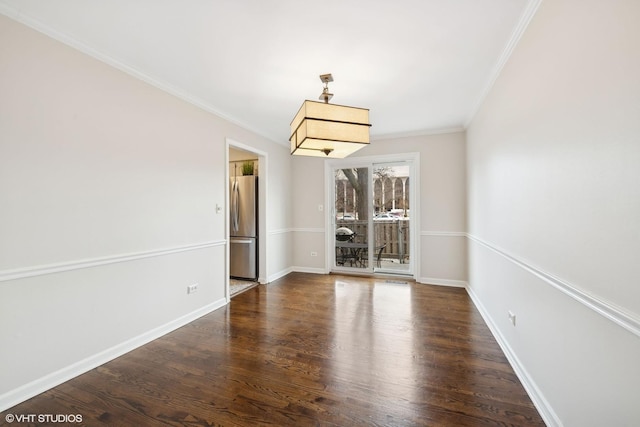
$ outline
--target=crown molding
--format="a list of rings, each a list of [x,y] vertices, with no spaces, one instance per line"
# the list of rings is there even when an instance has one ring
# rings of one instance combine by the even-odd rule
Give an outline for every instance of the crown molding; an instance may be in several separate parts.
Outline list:
[[[465,128],[461,126],[460,127],[440,128],[429,129],[425,129],[414,131],[394,133],[374,135],[371,135],[371,141],[379,141],[412,137],[428,136],[433,135],[447,134],[454,133],[465,132]]]
[[[277,145],[289,148],[288,142],[281,142],[276,138],[261,131],[236,118],[222,112],[215,106],[192,94],[177,88],[159,78],[150,75],[94,48],[79,40],[67,34],[57,30],[30,16],[4,3],[0,3],[0,13],[15,21],[20,23],[53,39],[77,50],[97,60],[113,67],[156,88],[172,95],[196,107],[214,115],[246,130],[263,137]]]
[[[473,107],[467,119],[464,124],[464,129],[467,129],[480,109],[486,98],[497,80],[505,65],[511,56],[514,50],[537,11],[543,0],[529,0],[523,12],[517,25],[514,29],[501,55],[493,68],[487,83]]]
[[[265,138],[278,146],[289,148],[288,141],[282,141],[274,135],[270,135],[236,118],[225,113],[209,102],[195,95],[180,89],[157,77],[148,74],[96,49],[89,46],[80,40],[55,29],[11,6],[0,2],[0,13],[79,51],[149,84],[186,102],[250,132]],[[487,83],[473,107],[466,121],[460,126],[446,128],[424,129],[406,132],[372,135],[370,141],[376,141],[453,133],[464,132],[477,113],[537,10],[543,0],[528,0],[520,19],[502,53],[492,71]]]

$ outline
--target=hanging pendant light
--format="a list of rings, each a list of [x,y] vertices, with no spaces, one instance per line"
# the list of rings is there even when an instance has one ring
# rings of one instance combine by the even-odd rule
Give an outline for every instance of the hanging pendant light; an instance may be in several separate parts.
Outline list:
[[[291,133],[290,142],[292,155],[315,156],[319,157],[340,158],[346,157],[369,144],[369,109],[329,104],[329,100],[334,96],[329,92],[328,83],[333,81],[332,74],[324,74],[319,77],[324,84],[323,91],[319,98],[322,102],[306,100],[301,107],[291,123]]]

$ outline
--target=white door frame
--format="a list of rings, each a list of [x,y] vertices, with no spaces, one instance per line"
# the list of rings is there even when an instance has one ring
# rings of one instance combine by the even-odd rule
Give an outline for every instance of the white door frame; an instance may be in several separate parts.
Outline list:
[[[419,242],[420,232],[420,202],[418,196],[420,192],[420,153],[416,152],[394,154],[356,157],[341,159],[330,159],[325,161],[325,206],[327,206],[325,218],[326,241],[325,254],[325,269],[327,273],[331,271],[335,257],[335,235],[333,231],[335,227],[335,201],[331,199],[334,191],[331,186],[335,186],[332,170],[342,167],[371,167],[377,163],[411,162],[413,166],[413,175],[409,191],[409,195],[411,214],[410,237],[411,269],[409,273],[416,281],[420,274],[420,246]],[[361,268],[357,271],[365,272]]]
[[[226,138],[226,167],[225,201],[226,210],[225,214],[226,258],[226,296],[228,301],[230,299],[229,288],[230,256],[230,246],[229,242],[230,238],[229,197],[229,185],[230,173],[229,164],[230,160],[229,153],[229,148],[235,148],[253,153],[258,156],[258,189],[259,199],[258,208],[259,212],[258,235],[258,281],[262,284],[267,283],[268,273],[267,268],[268,264],[266,247],[268,247],[267,243],[268,235],[266,231],[267,220],[268,174],[268,153],[252,146],[241,143],[230,138]]]

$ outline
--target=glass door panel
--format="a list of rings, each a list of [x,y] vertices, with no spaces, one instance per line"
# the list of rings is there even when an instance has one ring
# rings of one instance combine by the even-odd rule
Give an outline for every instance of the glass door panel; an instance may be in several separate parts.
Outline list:
[[[356,168],[334,168],[335,224],[335,259],[333,267],[337,269],[367,271],[372,271],[371,252],[369,245],[371,228],[370,227],[370,193],[371,175],[368,167],[360,167]]]
[[[373,221],[373,229],[374,255],[373,260],[375,272],[402,274],[412,273],[410,247],[410,190],[411,164],[403,163],[378,163],[373,165],[372,172],[372,181],[373,195],[372,199]]]

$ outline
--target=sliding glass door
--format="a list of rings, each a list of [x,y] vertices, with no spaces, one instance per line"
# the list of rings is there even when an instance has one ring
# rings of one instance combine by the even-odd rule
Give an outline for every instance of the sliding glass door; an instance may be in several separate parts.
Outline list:
[[[350,159],[332,162],[329,172],[332,178],[330,195],[334,208],[330,211],[332,231],[329,236],[329,243],[336,256],[331,255],[333,271],[398,274],[413,275],[412,252],[411,206],[412,196],[411,186],[414,164],[409,160],[383,163],[379,162],[357,163]]]
[[[339,269],[371,271],[371,266],[369,259],[369,237],[371,216],[370,203],[370,167],[349,167],[333,168],[334,184],[334,217],[335,261],[334,268]]]
[[[411,212],[410,205],[411,165],[405,162],[400,163],[373,163],[372,185],[373,191],[373,230],[375,271],[396,274],[408,274],[412,272],[411,255]]]

